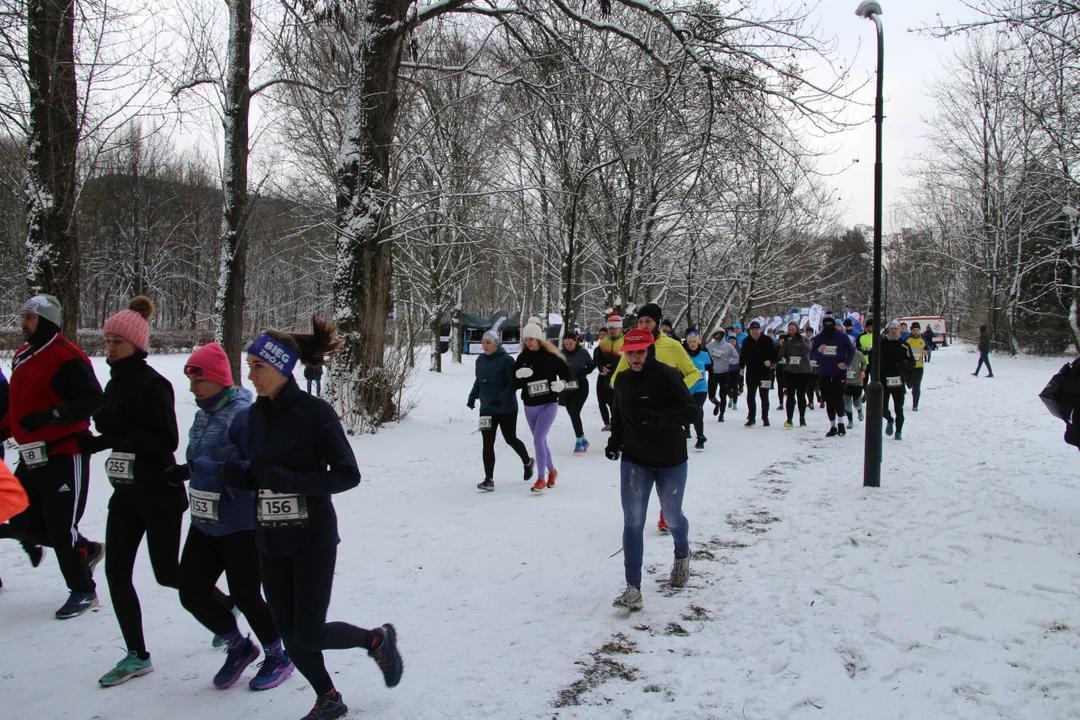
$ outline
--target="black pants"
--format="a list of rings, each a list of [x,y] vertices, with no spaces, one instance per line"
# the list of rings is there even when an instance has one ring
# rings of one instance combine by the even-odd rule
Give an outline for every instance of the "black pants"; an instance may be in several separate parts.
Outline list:
[[[829,420],[832,421],[840,417],[842,423],[844,419],[844,394],[846,386],[846,375],[842,374],[833,376],[827,375],[820,376],[820,390],[825,402]]]
[[[895,412],[895,428],[897,432],[902,431],[904,424],[904,405],[906,393],[905,389],[902,385],[897,387],[884,387],[884,394],[883,416],[887,422],[894,422],[894,417],[889,408],[889,400],[892,399]]]
[[[606,375],[600,374],[597,381],[596,395],[601,416],[604,425],[609,425],[611,416],[613,401],[613,390],[610,383],[610,374]]]
[[[918,367],[910,370],[907,375],[907,385],[911,391],[913,403],[913,407],[918,408],[921,395],[921,385],[924,373],[924,368]]]
[[[701,392],[693,393],[692,396],[698,407],[697,415],[693,423],[697,438],[704,438],[704,433],[703,429],[704,413],[703,407],[709,395],[706,390]],[[685,430],[689,430],[689,426],[684,426]]]
[[[579,386],[577,390],[566,392],[562,402],[571,420],[573,428],[575,434],[575,438],[584,438],[584,432],[581,419],[581,412],[587,399],[589,392],[589,385],[586,379],[578,380]]]
[[[372,632],[343,622],[326,622],[326,614],[330,600],[336,559],[336,545],[324,541],[309,543],[289,556],[269,556],[260,552],[259,559],[266,598],[276,627],[287,651],[295,666],[318,694],[326,694],[334,687],[325,667],[322,651],[328,649],[371,648]]]
[[[761,416],[763,421],[767,421],[769,416],[770,402],[770,395],[771,389],[760,386],[763,381],[772,381],[770,376],[759,377],[747,375],[746,380],[747,394],[748,421],[754,421],[757,413],[757,400],[760,396],[761,406]]]
[[[14,472],[29,496],[30,504],[26,510],[9,521],[10,528],[6,534],[24,542],[53,548],[62,574],[70,592],[94,592],[96,588],[87,563],[88,540],[80,534],[78,526],[85,509],[89,480],[89,455],[50,455],[47,465],[31,470],[21,463]]]
[[[789,424],[793,421],[795,407],[798,406],[800,421],[804,420],[807,406],[808,386],[812,376],[808,373],[789,373],[787,380],[786,413]]]
[[[138,549],[145,534],[152,568],[158,585],[176,589],[179,585],[179,549],[183,510],[156,510],[139,507],[137,502],[115,493],[109,504],[106,532],[107,555],[105,559],[105,571],[114,612],[123,634],[128,651],[146,652],[140,604],[133,582],[133,572]]]
[[[736,374],[729,372],[710,374],[709,381],[708,398],[712,403],[718,407],[718,414],[720,418],[724,417],[730,392],[729,385],[731,378]]]
[[[485,478],[493,478],[495,463],[495,454],[494,447],[497,430],[501,430],[502,435],[507,444],[518,454],[524,465],[530,461],[527,449],[523,442],[516,435],[516,429],[517,413],[484,416],[491,418],[491,426],[480,430],[483,441],[483,449],[482,453],[485,473]]]
[[[729,378],[729,394],[731,398],[737,401],[738,397],[743,393],[745,380],[741,372],[735,371],[733,377]]]
[[[784,405],[784,398],[787,385],[787,373],[783,371],[779,370],[775,373],[774,387],[776,390],[778,398],[778,409],[782,409]]]
[[[242,613],[263,646],[276,642],[279,637],[269,608],[261,593],[261,579],[259,571],[259,553],[256,545],[255,530],[251,529],[220,536],[212,536],[193,526],[189,530],[180,563],[180,602],[205,627],[216,635],[226,635],[238,628],[230,609],[234,605]],[[228,598],[215,585],[223,572],[226,576],[229,590]]]

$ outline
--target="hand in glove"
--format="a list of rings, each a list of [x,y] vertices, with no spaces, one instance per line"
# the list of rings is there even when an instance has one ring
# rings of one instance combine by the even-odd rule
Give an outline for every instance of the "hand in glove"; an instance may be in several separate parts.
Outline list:
[[[94,415],[94,423],[99,433],[119,439],[123,439],[126,435],[126,430],[124,425],[114,413],[104,408]]]
[[[532,369],[528,367],[522,367],[515,372],[515,376],[520,379],[526,379],[532,377],[534,373]]]
[[[557,379],[551,383],[551,391],[557,394],[562,392],[566,388],[566,384],[562,379]]]
[[[59,412],[55,409],[51,409],[27,413],[19,422],[20,427],[28,433],[33,433],[49,425],[58,424],[59,420]]]
[[[190,475],[189,467],[186,465],[173,465],[165,469],[163,474],[167,482],[173,486],[178,486],[188,479]]]
[[[620,456],[620,449],[609,441],[605,449],[605,457],[610,460],[615,461],[619,460]]]
[[[467,407],[471,410],[475,409],[475,406],[476,402],[474,398],[470,398],[467,403]]]
[[[217,466],[218,479],[222,486],[242,491],[257,490],[254,475],[250,472],[250,461],[229,461]]]

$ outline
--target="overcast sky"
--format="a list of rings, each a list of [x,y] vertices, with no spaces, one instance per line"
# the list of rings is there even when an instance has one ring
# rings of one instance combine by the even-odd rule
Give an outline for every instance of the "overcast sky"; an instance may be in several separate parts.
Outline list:
[[[892,229],[891,209],[898,201],[905,182],[904,174],[914,155],[920,152],[927,129],[923,120],[934,114],[925,91],[935,77],[942,77],[955,50],[963,48],[964,39],[938,40],[908,30],[936,22],[938,13],[947,22],[972,18],[973,14],[957,0],[879,0],[883,10],[882,19],[885,32],[885,115],[883,149],[885,231]],[[869,106],[855,113],[851,119],[862,117],[872,121],[824,141],[829,147],[838,148],[833,156],[822,161],[823,169],[841,172],[838,176],[827,179],[836,189],[847,225],[872,224],[875,145],[873,106],[875,87],[872,81],[857,98]],[[836,35],[845,67],[850,66],[856,79],[873,79],[876,63],[876,39],[874,23],[854,15],[860,0],[822,0],[818,9],[823,34]]]

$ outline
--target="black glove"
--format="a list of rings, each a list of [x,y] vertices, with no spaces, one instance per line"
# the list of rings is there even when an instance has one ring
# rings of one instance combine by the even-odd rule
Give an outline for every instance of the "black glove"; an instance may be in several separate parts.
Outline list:
[[[620,449],[612,443],[610,441],[605,448],[605,457],[610,460],[615,461],[619,460],[620,456]]]
[[[467,407],[471,410],[475,409],[475,400],[474,398],[470,398],[467,403]]]
[[[179,486],[189,478],[189,470],[187,465],[172,465],[164,470],[163,474],[167,482],[173,486]]]
[[[110,410],[103,408],[93,417],[95,426],[100,434],[107,435],[122,440],[126,438],[127,432],[124,423]]]
[[[28,433],[33,433],[47,426],[59,423],[59,413],[55,408],[53,409],[32,412],[25,415],[19,422],[20,427]]]
[[[255,478],[250,471],[250,463],[246,461],[228,461],[220,465],[218,471],[218,478],[223,487],[227,487],[242,491],[256,490]]]

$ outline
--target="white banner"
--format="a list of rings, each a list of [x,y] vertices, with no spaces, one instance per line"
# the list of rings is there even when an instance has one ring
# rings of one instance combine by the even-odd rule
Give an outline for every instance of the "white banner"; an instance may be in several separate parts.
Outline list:
[[[809,316],[809,323],[815,333],[820,332],[822,320],[823,310],[822,306],[819,304],[815,304],[811,306]]]

